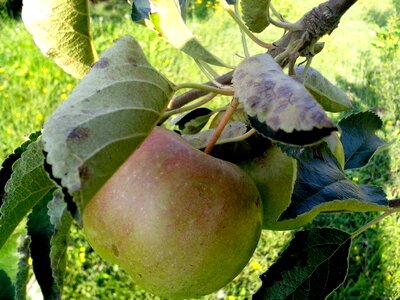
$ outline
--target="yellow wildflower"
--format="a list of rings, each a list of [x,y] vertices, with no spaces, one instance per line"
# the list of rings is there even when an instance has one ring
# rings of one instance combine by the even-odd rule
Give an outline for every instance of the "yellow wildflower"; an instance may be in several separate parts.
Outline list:
[[[257,270],[261,269],[261,265],[259,263],[255,262],[253,262],[252,264],[251,262],[251,267],[253,270]]]
[[[42,121],[43,119],[43,115],[40,113],[39,113],[35,116],[35,120],[38,121]]]

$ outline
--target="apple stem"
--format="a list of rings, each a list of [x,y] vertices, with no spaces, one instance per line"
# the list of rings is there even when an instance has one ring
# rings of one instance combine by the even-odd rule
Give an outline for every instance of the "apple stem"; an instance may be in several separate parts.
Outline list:
[[[210,154],[213,148],[220,136],[226,125],[229,121],[239,104],[237,98],[233,98],[230,104],[224,114],[214,133],[209,142],[205,150],[203,151],[207,154]]]

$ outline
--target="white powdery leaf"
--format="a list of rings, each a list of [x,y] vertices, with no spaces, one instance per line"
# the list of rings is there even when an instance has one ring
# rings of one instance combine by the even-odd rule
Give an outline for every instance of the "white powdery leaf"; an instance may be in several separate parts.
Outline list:
[[[235,91],[235,96],[243,105],[246,112],[252,117],[256,117],[260,122],[264,123],[275,131],[282,130],[285,132],[290,133],[295,130],[300,131],[310,131],[315,128],[319,129],[324,128],[331,128],[335,126],[328,117],[320,104],[319,105],[302,84],[284,73],[281,68],[269,54],[258,54],[243,61],[236,69],[233,75],[233,84]]]

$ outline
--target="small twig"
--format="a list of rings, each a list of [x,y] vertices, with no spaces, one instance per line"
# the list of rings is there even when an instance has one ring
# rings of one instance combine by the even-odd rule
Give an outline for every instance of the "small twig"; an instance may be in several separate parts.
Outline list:
[[[163,114],[162,119],[166,119],[175,114],[177,114],[194,109],[199,107],[207,103],[217,96],[217,94],[213,93],[209,93],[209,94],[199,101],[191,105],[183,106],[183,107],[172,110],[168,110]]]
[[[240,26],[239,28],[241,34],[242,44],[242,45],[245,57],[250,57],[250,53],[248,47],[246,39],[246,36],[242,28]],[[239,15],[239,10],[238,5],[239,1],[236,1],[234,6],[236,14]]]
[[[372,226],[376,224],[388,216],[392,214],[400,211],[400,208],[395,208],[397,209],[391,209],[385,212],[376,218],[366,224],[351,234],[351,239],[353,239],[359,235],[361,234]]]
[[[184,93],[181,95],[177,96],[171,100],[168,106],[169,109],[176,109],[181,107],[191,102],[192,101],[197,99],[208,94],[208,92],[202,90],[194,89]],[[222,84],[226,85],[230,84],[232,79],[233,71],[231,71],[215,79],[218,82]],[[208,82],[203,84],[204,85],[212,85],[212,82]]]
[[[389,203],[389,207],[394,208],[400,208],[400,199],[392,199],[394,200],[390,200]]]
[[[233,96],[234,91],[232,90],[234,89],[229,86],[222,86],[221,88],[212,86],[210,85],[194,83],[183,83],[175,86],[175,91],[179,90],[180,89],[187,89],[185,88],[193,89],[202,90],[206,92],[210,92],[223,95],[232,96]]]
[[[199,68],[205,76],[209,79],[212,84],[219,88],[221,88],[223,85],[216,81],[215,78],[219,76],[210,66],[203,62],[199,60],[195,59],[195,61]]]
[[[276,47],[272,44],[266,43],[257,38],[247,27],[240,18],[225,0],[221,0],[220,2],[222,6],[229,14],[243,31],[246,35],[258,45],[264,48],[269,49],[273,49]]]
[[[226,125],[229,121],[239,104],[238,100],[235,98],[233,98],[230,104],[224,114],[213,135],[204,151],[206,154],[210,154],[214,146],[218,140],[220,136]]]
[[[291,31],[300,31],[301,29],[301,27],[295,23],[283,22],[275,20],[271,18],[269,19],[270,23],[279,28],[286,29],[284,30]]]
[[[238,142],[242,141],[248,138],[257,132],[253,127],[252,129],[251,129],[242,135],[236,137],[223,139],[217,141],[216,144],[217,145],[229,143]]]

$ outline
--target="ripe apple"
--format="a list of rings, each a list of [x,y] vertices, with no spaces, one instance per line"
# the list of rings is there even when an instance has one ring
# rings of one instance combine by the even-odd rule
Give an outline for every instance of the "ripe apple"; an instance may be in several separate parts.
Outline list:
[[[263,209],[258,190],[251,178],[238,167],[228,162],[210,156],[193,148],[175,133],[161,128],[157,127],[97,193],[85,208],[82,216],[85,233],[94,250],[105,259],[120,266],[127,271],[140,286],[152,293],[172,299],[180,299],[201,296],[215,291],[227,284],[242,270],[254,252],[261,233]]]

